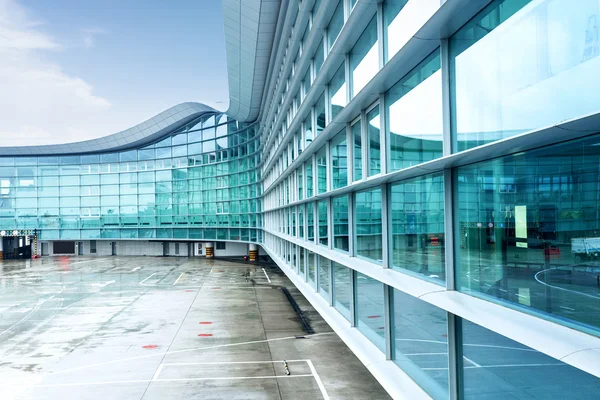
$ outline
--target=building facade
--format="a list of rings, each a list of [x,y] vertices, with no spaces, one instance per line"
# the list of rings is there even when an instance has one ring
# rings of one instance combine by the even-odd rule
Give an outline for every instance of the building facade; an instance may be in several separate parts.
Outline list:
[[[40,242],[78,241],[86,246],[124,246],[132,253],[198,255],[198,248],[184,251],[169,246],[224,243],[244,255],[255,244],[274,260],[393,397],[417,399],[597,398],[600,388],[600,222],[600,0],[337,0],[223,1],[231,101],[227,115],[194,103],[182,104],[134,128],[92,143],[0,149],[0,227],[3,231],[38,229]]]

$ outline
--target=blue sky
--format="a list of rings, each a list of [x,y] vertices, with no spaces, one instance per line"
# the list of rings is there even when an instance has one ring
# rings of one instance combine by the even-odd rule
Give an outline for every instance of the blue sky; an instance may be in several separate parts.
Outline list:
[[[217,0],[179,0],[170,2],[155,0],[0,0],[0,87],[4,88],[0,93],[0,146],[13,145],[58,143],[87,139],[111,134],[137,124],[172,106],[185,101],[202,102],[225,111],[228,105],[228,88],[221,2]]]

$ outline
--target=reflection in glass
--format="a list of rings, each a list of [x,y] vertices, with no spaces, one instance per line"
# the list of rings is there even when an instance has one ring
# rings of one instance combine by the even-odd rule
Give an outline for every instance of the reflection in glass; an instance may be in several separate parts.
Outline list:
[[[442,157],[442,133],[443,129],[442,114],[442,86],[439,50],[428,57],[391,88],[386,94],[386,102],[388,106],[387,119],[387,129],[389,133],[390,151],[390,170],[397,170],[437,158]]]
[[[558,399],[595,399],[600,389],[600,380],[596,377],[487,329],[463,319],[462,324],[463,352],[464,356],[463,360],[464,398],[474,400],[483,398],[492,400],[496,399],[521,398],[547,400]]]
[[[353,139],[353,156],[354,160],[353,167],[353,180],[356,181],[362,179],[362,146],[361,127],[361,123],[360,119],[351,126],[351,130]]]
[[[348,195],[333,198],[333,218],[334,238],[333,247],[340,250],[347,251],[349,250],[348,211]]]
[[[356,243],[356,255],[363,257],[382,262],[382,201],[381,188],[368,191],[355,193],[355,206],[356,212],[355,221]]]
[[[390,186],[390,210],[392,219],[391,224],[392,228],[391,245],[392,250],[391,259],[392,268],[409,270],[426,276],[433,279],[445,280],[444,237],[444,203],[443,176],[440,172],[426,176],[403,181]]]
[[[369,149],[368,156],[369,160],[368,167],[368,176],[372,176],[381,173],[381,165],[380,146],[381,142],[380,137],[380,123],[379,106],[377,106],[367,113]]]
[[[352,97],[359,93],[362,89],[372,78],[379,70],[379,64],[377,38],[377,33],[376,16],[374,16],[365,29],[350,52],[350,68],[352,80]]]
[[[445,311],[398,290],[393,289],[392,293],[393,323],[392,337],[393,359],[396,364],[430,394],[433,398],[448,399],[448,368],[447,320]]]
[[[336,189],[347,186],[348,182],[347,147],[346,132],[345,128],[331,140],[331,153],[332,175],[333,180],[331,188]]]
[[[328,213],[327,200],[319,200],[318,203],[318,212],[319,234],[319,244],[327,246],[328,244]]]
[[[319,286],[318,290],[319,294],[323,297],[329,302],[329,298],[330,284],[329,279],[330,275],[330,260],[323,256],[319,255],[319,261],[318,270],[319,278],[318,282]]]
[[[325,129],[326,125],[325,102],[325,98],[323,93],[317,101],[315,105],[316,127],[315,136],[317,136]]]
[[[338,5],[329,23],[327,32],[328,42],[328,49],[331,49],[341,30],[343,26],[344,22],[344,13],[343,0],[338,2]]]
[[[326,147],[324,146],[316,153],[317,173],[317,194],[325,193],[327,190],[327,160]]]
[[[505,0],[493,2],[462,28],[450,40],[450,56],[453,122],[453,133],[459,150],[463,150],[577,117],[598,112],[600,108],[600,81],[597,77],[597,72],[600,68],[600,51],[597,44],[600,3],[595,0],[578,0],[576,4],[570,0]],[[578,93],[565,101],[564,96],[556,96],[556,92]]]
[[[360,332],[364,334],[367,338],[383,351],[385,351],[385,339],[384,295],[382,283],[374,279],[360,273],[356,272],[356,278],[355,282],[356,288],[356,326]]]
[[[588,138],[517,154],[458,168],[456,177],[458,213],[455,218],[457,243],[458,282],[461,290],[501,301],[523,309],[596,334],[600,331],[600,314],[596,311],[600,296],[598,292],[598,246],[600,235],[600,169],[600,137],[596,135]]]
[[[352,299],[352,289],[351,285],[352,277],[350,269],[342,265],[332,261],[333,293],[333,307],[348,320],[350,321],[350,311]]]
[[[329,89],[330,100],[331,108],[331,120],[333,120],[338,113],[346,106],[346,94],[345,71],[345,65],[343,62],[342,64],[333,77],[330,82]]]

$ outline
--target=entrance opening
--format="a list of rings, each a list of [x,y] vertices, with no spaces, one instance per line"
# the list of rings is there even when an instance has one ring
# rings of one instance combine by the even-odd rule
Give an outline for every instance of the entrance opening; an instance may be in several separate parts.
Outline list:
[[[31,242],[27,236],[13,236],[9,237],[2,237],[3,249],[3,259],[27,259],[31,258],[32,252],[31,246]]]
[[[112,256],[116,256],[117,254],[117,243],[115,242],[111,242],[111,246],[112,252],[111,251]]]

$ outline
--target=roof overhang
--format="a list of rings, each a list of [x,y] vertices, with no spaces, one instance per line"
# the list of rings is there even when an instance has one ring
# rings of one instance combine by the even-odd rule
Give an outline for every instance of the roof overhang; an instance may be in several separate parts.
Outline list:
[[[0,147],[0,156],[32,156],[101,153],[112,151],[119,151],[142,147],[154,142],[180,128],[197,118],[205,114],[220,113],[216,110],[201,103],[186,102],[170,108],[142,123],[126,130],[104,137],[85,141],[61,144],[30,146],[22,146]]]
[[[281,4],[281,0],[223,0],[223,9],[227,58],[230,100],[229,107],[227,114],[238,121],[251,122],[258,118],[260,111],[263,90],[267,76],[273,43]]]

